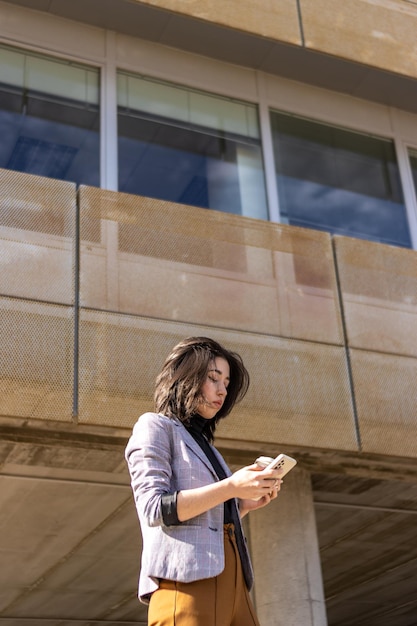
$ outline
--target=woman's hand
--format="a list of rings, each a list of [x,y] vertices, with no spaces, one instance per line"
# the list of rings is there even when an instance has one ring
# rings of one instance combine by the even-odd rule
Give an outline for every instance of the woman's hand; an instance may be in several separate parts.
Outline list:
[[[280,469],[262,469],[255,463],[235,472],[229,479],[235,496],[242,501],[247,500],[254,502],[254,506],[250,506],[248,510],[252,510],[264,506],[277,496],[281,483],[280,474]]]
[[[247,499],[239,499],[239,510],[241,518],[251,511],[261,508],[269,504],[273,500],[277,497],[283,483],[284,482],[279,478],[269,494],[262,496],[259,500]]]
[[[237,498],[241,501],[240,511],[242,516],[248,512],[266,505],[275,498],[282,482],[279,477],[281,470],[261,469],[256,463],[240,469],[229,477],[211,484],[193,489],[179,491],[177,495],[177,513],[179,521],[185,521],[205,512],[211,508],[232,498]]]

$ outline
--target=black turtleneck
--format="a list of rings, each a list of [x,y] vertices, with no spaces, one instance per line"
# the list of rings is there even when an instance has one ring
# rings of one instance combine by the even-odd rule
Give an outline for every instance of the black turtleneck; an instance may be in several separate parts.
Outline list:
[[[185,426],[193,437],[205,454],[213,468],[219,480],[226,478],[227,476],[212,447],[203,432],[204,428],[207,423],[206,419],[196,414],[190,421],[190,424]],[[233,521],[231,512],[232,500],[229,500],[224,503],[224,523],[230,523]]]
[[[213,468],[219,480],[226,478],[227,476],[222,466],[219,462],[214,452],[213,448],[206,437],[203,433],[204,427],[207,423],[206,419],[196,414],[185,427],[203,451]],[[162,495],[161,510],[165,526],[177,525],[181,523],[177,515],[177,493]],[[224,523],[233,523],[232,504],[233,500],[229,500],[224,503]]]

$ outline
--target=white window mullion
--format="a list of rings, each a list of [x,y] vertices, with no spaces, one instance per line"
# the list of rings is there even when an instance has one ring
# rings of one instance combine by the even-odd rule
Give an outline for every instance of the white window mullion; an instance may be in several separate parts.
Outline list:
[[[413,249],[417,249],[417,204],[416,191],[414,187],[413,179],[408,151],[406,143],[396,137],[394,140],[398,163],[405,204],[410,231],[410,235]]]
[[[265,176],[267,199],[269,211],[269,219],[273,222],[280,222],[280,215],[278,191],[277,187],[271,126],[270,121],[269,109],[266,95],[265,76],[261,73],[257,71],[257,80],[259,103],[259,115],[261,142],[263,155]]]
[[[118,158],[117,123],[117,82],[116,59],[116,33],[107,30],[106,35],[106,58],[101,77],[101,160],[101,188],[113,191],[118,191]],[[102,236],[106,251],[106,291],[107,297],[106,306],[111,309],[118,310],[119,304],[119,289],[118,278],[119,274],[118,265],[119,261],[118,250],[118,233],[119,225],[115,220],[101,220]]]
[[[116,58],[116,34],[111,31],[106,31],[106,60],[102,70],[101,80],[100,127],[101,132],[100,155],[101,187],[109,190],[118,191],[118,152],[117,129],[117,81]]]

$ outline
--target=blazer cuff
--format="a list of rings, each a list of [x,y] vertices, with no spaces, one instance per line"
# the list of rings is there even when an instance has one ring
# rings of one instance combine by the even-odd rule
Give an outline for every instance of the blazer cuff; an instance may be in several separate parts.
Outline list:
[[[178,518],[177,513],[177,492],[176,492],[172,494],[166,494],[162,496],[161,501],[161,508],[162,518],[165,526],[169,526],[182,524]]]

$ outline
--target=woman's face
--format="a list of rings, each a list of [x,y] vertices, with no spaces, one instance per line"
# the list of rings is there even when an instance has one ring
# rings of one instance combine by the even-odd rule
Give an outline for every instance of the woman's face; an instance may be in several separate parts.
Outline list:
[[[201,391],[202,400],[198,407],[197,411],[199,415],[206,419],[212,419],[222,407],[227,394],[227,388],[230,381],[230,369],[227,360],[221,357],[216,357],[210,364],[208,370],[206,379],[202,386]]]

